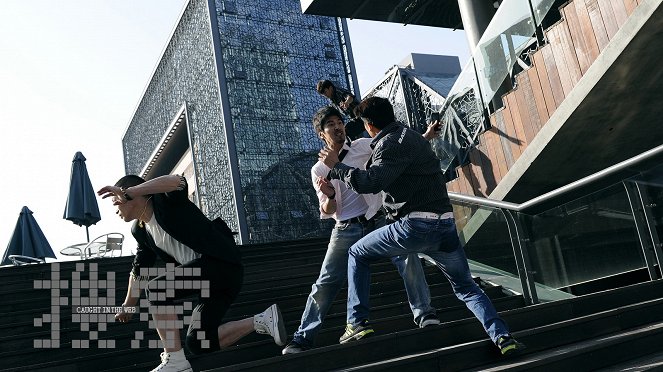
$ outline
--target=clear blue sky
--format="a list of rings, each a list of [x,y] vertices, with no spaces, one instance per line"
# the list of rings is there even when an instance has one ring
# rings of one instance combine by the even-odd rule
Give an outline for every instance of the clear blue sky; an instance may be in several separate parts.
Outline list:
[[[185,4],[185,0],[29,0],[0,0],[0,111],[2,115],[1,156],[4,179],[0,184],[3,206],[0,210],[0,252],[4,253],[22,206],[29,206],[55,252],[66,246],[85,241],[85,230],[62,218],[67,195],[71,162],[77,150],[86,155],[88,172],[95,189],[111,183],[124,174],[121,137],[127,125]],[[422,27],[353,20],[349,21],[350,35],[361,92],[377,82],[387,70],[411,52],[453,55],[458,55],[463,66],[468,59],[469,49],[463,32]],[[128,239],[125,246],[130,249],[136,246],[129,232],[129,225],[121,221],[107,200],[98,200],[103,220],[90,227],[90,238],[109,232],[123,232]]]

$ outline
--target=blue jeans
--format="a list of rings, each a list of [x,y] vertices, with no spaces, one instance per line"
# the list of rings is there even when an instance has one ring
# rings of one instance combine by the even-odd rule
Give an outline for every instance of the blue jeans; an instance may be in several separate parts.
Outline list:
[[[376,225],[380,226],[384,225],[384,218],[377,218],[365,224],[355,223],[337,223],[333,229],[325,257],[323,261],[318,279],[312,286],[312,290],[308,296],[305,309],[302,315],[301,323],[293,338],[295,342],[305,346],[312,346],[314,339],[321,327],[324,319],[335,298],[347,279],[348,257],[348,249],[359,240],[375,229]],[[431,313],[435,314],[435,310],[430,304],[430,293],[421,264],[421,261],[415,253],[410,260],[407,256],[393,257],[392,261],[403,278],[416,325],[420,322],[423,317]]]
[[[495,343],[500,336],[509,334],[507,326],[497,313],[491,301],[472,279],[466,257],[456,231],[454,219],[416,219],[404,217],[400,220],[376,230],[361,239],[350,248],[348,264],[348,294],[347,315],[348,323],[355,325],[365,319],[369,319],[370,263],[380,258],[417,253],[422,253],[433,259],[449,281],[456,296],[464,302],[482,324],[486,332]]]

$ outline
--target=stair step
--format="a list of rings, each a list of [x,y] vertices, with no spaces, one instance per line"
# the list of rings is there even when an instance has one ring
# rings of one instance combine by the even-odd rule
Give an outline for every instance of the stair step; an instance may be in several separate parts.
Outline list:
[[[312,371],[326,369],[347,369],[353,367],[364,370],[401,370],[414,367],[423,370],[463,370],[497,362],[500,358],[499,351],[485,335],[476,319],[466,319],[443,324],[443,332],[436,328],[401,332],[369,338],[360,342],[315,349],[305,353],[261,360],[209,369],[209,371],[235,371],[248,370],[277,371],[281,369]],[[646,323],[663,321],[663,300],[652,300],[626,306],[591,315],[568,319],[558,323],[546,324],[545,318],[539,318],[539,326],[524,331],[514,327],[511,321],[511,313],[526,314],[533,318],[536,311],[530,307],[511,311],[503,315],[518,339],[528,345],[525,355],[572,342],[577,342],[590,337],[597,337],[640,326]],[[362,360],[360,366],[355,365],[354,360]],[[428,351],[422,351],[422,347],[427,347]],[[317,353],[324,353],[323,358]],[[210,368],[203,366],[198,369]]]

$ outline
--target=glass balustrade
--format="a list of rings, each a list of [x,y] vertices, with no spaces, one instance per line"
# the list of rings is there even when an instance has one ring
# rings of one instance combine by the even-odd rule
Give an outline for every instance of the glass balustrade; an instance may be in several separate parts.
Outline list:
[[[523,294],[523,284],[520,278],[512,241],[513,232],[507,221],[507,217],[502,210],[463,203],[454,202],[454,214],[457,228],[461,240],[464,244],[472,273],[483,280],[501,286],[506,290],[516,294]]]
[[[523,0],[504,0],[497,11],[472,54],[472,57],[464,68],[449,92],[440,113],[443,126],[440,136],[432,142],[442,170],[446,172],[466,163],[468,151],[478,143],[478,137],[486,128],[488,121],[485,114],[506,78],[510,76],[518,57],[526,49],[536,42],[535,29],[543,20],[556,1],[552,0]]]
[[[500,88],[506,77],[510,75],[520,53],[535,41],[535,22],[532,17],[529,0],[510,0],[503,2],[487,28],[484,32],[473,54],[476,70],[484,104],[486,108]]]
[[[619,183],[592,194],[534,215],[519,214],[529,239],[526,248],[529,259],[529,269],[533,274],[533,280],[539,284],[577,295],[608,289],[621,281],[627,284],[639,276],[646,281],[646,266],[632,211],[624,185]]]
[[[556,1],[554,0],[531,0],[531,3],[534,14],[534,16],[537,25],[541,25],[544,19],[553,6]]]
[[[474,64],[470,60],[463,70],[452,87],[441,111],[441,129],[439,137],[431,141],[432,147],[440,161],[440,167],[445,173],[448,169],[464,164],[468,150],[476,145],[479,134],[486,129],[483,106],[474,68]]]
[[[621,180],[609,186],[543,211],[531,212],[481,206],[478,197],[476,204],[451,196],[459,235],[464,243],[473,274],[502,285],[507,289],[531,297],[532,302],[546,302],[661,278],[660,264],[663,260],[663,252],[659,237],[663,232],[663,165],[641,171],[637,176]]]

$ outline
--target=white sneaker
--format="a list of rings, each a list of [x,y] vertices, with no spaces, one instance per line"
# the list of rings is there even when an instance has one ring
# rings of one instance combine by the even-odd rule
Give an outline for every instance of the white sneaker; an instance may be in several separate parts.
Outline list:
[[[153,372],[193,372],[190,364],[184,355],[183,350],[179,350],[181,351],[173,353],[162,352],[160,355],[162,361],[160,365],[150,371]]]
[[[254,328],[257,333],[264,334],[268,334],[273,337],[277,345],[282,346],[286,344],[286,331],[281,313],[277,305],[273,304],[263,312],[254,316]]]

